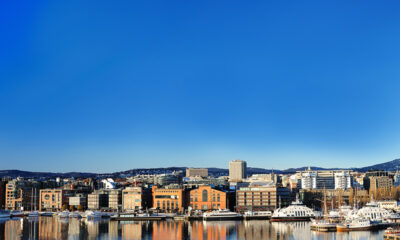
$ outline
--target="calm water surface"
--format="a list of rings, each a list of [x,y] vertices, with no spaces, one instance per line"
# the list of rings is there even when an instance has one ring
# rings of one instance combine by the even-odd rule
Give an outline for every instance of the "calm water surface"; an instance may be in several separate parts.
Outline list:
[[[197,239],[201,240],[212,239],[319,239],[366,240],[383,239],[383,231],[371,232],[331,233],[320,233],[310,231],[310,222],[280,223],[271,223],[267,220],[257,221],[236,221],[214,222],[205,222],[201,221],[189,222],[160,221],[158,222],[121,222],[105,220],[95,221],[89,221],[85,219],[77,219],[61,220],[57,217],[41,217],[36,219],[19,218],[0,222],[0,239],[105,239],[109,240],[116,239]]]

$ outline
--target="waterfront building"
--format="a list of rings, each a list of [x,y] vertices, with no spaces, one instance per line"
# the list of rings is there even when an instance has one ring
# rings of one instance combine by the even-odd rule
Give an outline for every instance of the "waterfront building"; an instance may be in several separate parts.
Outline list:
[[[64,206],[68,206],[69,202],[69,197],[75,196],[74,195],[74,191],[70,190],[58,189],[41,189],[40,192],[40,201],[39,210],[42,211],[61,211],[63,207]]]
[[[182,188],[158,188],[157,186],[153,186],[152,193],[153,191],[153,208],[159,209],[160,211],[165,212],[183,212],[187,207],[187,192]]]
[[[394,185],[395,186],[400,186],[400,171],[398,170],[397,170],[394,175],[393,177]]]
[[[174,184],[181,184],[182,182],[182,177],[183,179],[182,173],[180,170],[179,172],[175,172],[171,174],[163,174],[155,175],[154,180],[154,184],[161,186],[164,186]]]
[[[106,191],[108,194],[108,207],[110,210],[117,211],[121,208],[119,207],[122,206],[122,193],[121,189],[114,189]]]
[[[186,171],[186,177],[207,177],[208,175],[208,169],[206,168],[187,168]]]
[[[247,165],[246,161],[240,160],[234,160],[229,162],[229,181],[241,181],[247,177]]]
[[[227,195],[225,192],[211,188],[211,186],[201,186],[197,189],[194,189],[190,191],[190,207],[195,210],[202,210],[206,211],[209,210],[226,209],[227,207],[227,199],[228,201]]]
[[[352,177],[348,171],[342,171],[340,172],[336,172],[334,173],[335,181],[335,189],[344,189],[342,190],[350,189],[352,188],[352,184],[353,180]]]
[[[301,176],[301,188],[304,189],[316,189],[317,187],[317,174],[312,172],[303,172]]]
[[[107,208],[108,206],[108,195],[103,193],[95,192],[94,193],[88,194],[88,209],[93,210],[99,210],[103,208]]]
[[[289,187],[290,189],[294,189],[299,188],[300,185],[301,187],[301,183],[299,185],[299,183],[301,180],[301,176],[300,178],[299,174],[294,174],[290,176],[288,180],[289,182]]]
[[[8,181],[6,181],[0,180],[0,210],[2,209],[6,209],[6,185]]]
[[[73,206],[75,209],[79,209],[84,210],[82,209],[87,209],[87,195],[85,194],[76,194],[75,196],[69,197],[69,206]]]
[[[248,187],[241,187],[237,190],[236,195],[236,210],[242,212],[249,210],[255,211],[259,211],[274,210],[279,207],[279,202],[281,202],[281,206],[287,206],[290,202],[290,192],[288,188],[284,188],[275,186],[252,186]]]
[[[250,177],[245,180],[247,182],[254,183],[261,182],[265,182],[269,183],[273,185],[280,184],[282,183],[281,180],[280,176],[272,172],[273,173],[267,174],[254,174]]]
[[[152,202],[152,193],[150,189],[148,189],[140,187],[128,187],[122,191],[122,208],[124,211],[129,210],[137,210],[141,209],[150,208],[152,207],[151,200]]]
[[[34,210],[38,205],[39,200],[38,193],[38,189],[34,189],[32,184],[24,181],[19,181],[18,178],[10,181],[6,184],[5,197],[5,208],[8,210]]]
[[[309,168],[308,170],[298,172],[301,176],[301,189],[309,189],[307,190],[316,189],[348,189],[352,187],[352,181],[351,171],[345,170],[346,171],[340,170],[341,171],[333,170],[314,171]]]
[[[369,190],[370,193],[373,193],[379,189],[381,190],[385,189],[386,190],[390,190],[393,186],[393,178],[392,178],[389,176],[369,176],[365,178],[364,179],[364,185],[365,189]]]

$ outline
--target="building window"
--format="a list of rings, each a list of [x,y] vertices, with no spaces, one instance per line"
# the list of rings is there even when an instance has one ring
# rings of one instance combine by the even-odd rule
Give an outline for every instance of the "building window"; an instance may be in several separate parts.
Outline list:
[[[220,199],[220,194],[218,192],[217,196],[217,200],[219,203]]]
[[[208,200],[208,194],[207,190],[203,190],[202,195],[202,200],[203,202],[207,202]]]

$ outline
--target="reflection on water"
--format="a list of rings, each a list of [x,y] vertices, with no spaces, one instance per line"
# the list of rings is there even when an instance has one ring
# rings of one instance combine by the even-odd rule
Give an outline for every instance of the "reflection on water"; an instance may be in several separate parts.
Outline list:
[[[379,239],[383,239],[383,231],[376,232],[324,233],[314,232],[310,231],[310,222],[299,222],[285,223],[277,222],[271,223],[265,220],[255,221],[236,221],[214,222],[192,221],[194,222],[175,222],[171,220],[155,222],[120,222],[105,220],[67,219],[60,219],[56,217],[41,217],[39,218],[17,218],[5,221],[0,221],[0,239],[100,239],[152,239],[156,240],[161,239],[194,239],[198,240],[217,239],[274,239],[278,240],[285,239],[316,239],[320,240],[331,239],[348,240]]]

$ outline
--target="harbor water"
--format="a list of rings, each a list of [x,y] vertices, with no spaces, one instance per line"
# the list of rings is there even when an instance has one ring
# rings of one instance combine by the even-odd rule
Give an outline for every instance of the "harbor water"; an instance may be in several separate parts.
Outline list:
[[[294,239],[298,240],[319,239],[362,240],[368,240],[383,239],[384,231],[346,232],[342,233],[332,232],[327,233],[319,232],[314,232],[310,230],[310,222],[292,222],[288,223],[280,222],[270,222],[266,220],[238,221],[194,221],[190,222],[169,220],[161,221],[149,221],[121,222],[108,220],[66,219],[61,219],[57,217],[39,217],[37,218],[16,218],[0,221],[0,239],[105,239],[109,240],[114,239],[193,239],[203,240],[210,239]]]

